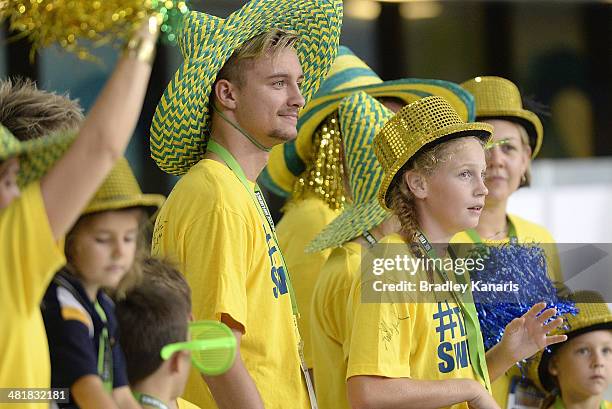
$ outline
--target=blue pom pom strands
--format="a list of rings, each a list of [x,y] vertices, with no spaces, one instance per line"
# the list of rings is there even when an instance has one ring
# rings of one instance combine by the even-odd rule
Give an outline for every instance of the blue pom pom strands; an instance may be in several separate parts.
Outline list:
[[[506,326],[514,319],[522,316],[536,303],[545,302],[548,308],[553,307],[557,309],[557,315],[549,320],[552,320],[561,315],[577,313],[575,303],[560,296],[557,289],[548,276],[547,269],[546,253],[541,246],[533,244],[505,244],[501,245],[489,246],[480,245],[474,249],[472,257],[477,256],[483,260],[482,269],[475,269],[470,272],[474,299],[484,340],[485,349],[489,350],[501,340]]]

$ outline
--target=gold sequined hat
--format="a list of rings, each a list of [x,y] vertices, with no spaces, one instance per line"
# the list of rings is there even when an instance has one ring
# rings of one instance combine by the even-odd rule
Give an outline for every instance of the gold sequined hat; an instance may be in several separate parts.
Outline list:
[[[537,115],[530,111],[523,109],[521,95],[516,85],[510,81],[504,78],[493,76],[484,76],[471,79],[461,84],[462,87],[471,93],[474,97],[476,108],[476,120],[493,119],[503,119],[521,124],[525,129],[529,136],[529,142],[532,152],[532,158],[535,158],[541,147],[543,136],[543,127],[541,122]]]
[[[565,328],[555,330],[553,334],[567,335],[568,340],[563,343],[554,344],[539,352],[534,358],[529,367],[529,377],[535,382],[538,387],[542,387],[548,391],[552,391],[556,388],[555,377],[549,373],[548,368],[550,360],[556,352],[567,342],[574,338],[586,333],[599,330],[612,330],[612,313],[601,294],[593,291],[577,291],[571,298],[576,302],[576,306],[579,311],[577,315],[568,314],[563,317],[566,323]]]
[[[219,72],[234,52],[249,40],[274,28],[294,32],[300,37],[295,49],[302,67],[304,78],[301,87],[301,92],[306,102],[312,97],[327,74],[336,56],[342,20],[342,0],[252,0],[224,19],[193,11],[187,15],[179,42],[184,61],[165,91],[157,107],[151,124],[150,141],[151,155],[161,169],[169,174],[180,175],[185,173],[204,156],[210,132],[210,122],[211,116],[209,98],[214,83]]]
[[[18,157],[20,165],[18,180],[19,185],[23,187],[32,182],[41,178],[47,171],[65,152],[74,140],[76,134],[69,132],[61,132],[47,137],[31,139],[26,141],[19,141],[16,137],[12,135],[8,129],[0,124],[0,162],[8,159],[12,157]]]
[[[358,236],[382,223],[390,214],[379,205],[377,198],[377,192],[383,177],[383,171],[374,153],[372,142],[376,134],[393,115],[392,111],[364,92],[360,91],[344,99],[338,109],[349,182],[352,193],[353,202],[345,208],[342,213],[322,230],[306,248],[306,252],[316,252],[331,247],[336,247]]]
[[[417,101],[403,108],[390,119],[374,139],[374,147],[375,153],[384,171],[384,177],[378,195],[379,202],[385,209],[390,210],[387,200],[388,189],[397,173],[410,159],[423,149],[426,149],[436,144],[453,138],[465,136],[474,136],[488,141],[492,133],[492,128],[489,124],[475,122],[469,123],[464,123],[451,105],[441,97],[431,96]]]
[[[313,136],[318,128],[332,113],[336,112],[343,98],[361,90],[374,97],[396,98],[408,104],[424,97],[435,95],[442,96],[449,102],[464,121],[474,121],[473,96],[457,84],[443,80],[408,78],[396,80],[384,81],[362,60],[347,47],[339,46],[338,54],[330,73],[312,100],[303,108],[298,119],[298,135],[296,139],[273,148],[267,165],[258,181],[275,194],[285,197],[292,195],[296,181],[314,160]]]
[[[128,162],[126,158],[120,158],[111,171],[85,209],[82,213],[83,215],[98,212],[123,209],[135,207],[144,207],[150,215],[155,214],[165,200],[164,196],[156,194],[143,194]]]

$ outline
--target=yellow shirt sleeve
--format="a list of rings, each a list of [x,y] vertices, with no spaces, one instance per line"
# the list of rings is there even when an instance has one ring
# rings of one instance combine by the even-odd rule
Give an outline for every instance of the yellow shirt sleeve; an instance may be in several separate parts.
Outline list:
[[[44,205],[39,182],[34,182],[26,187],[21,196],[0,212],[0,236],[2,243],[2,254],[0,258],[0,298],[4,311],[9,311],[23,315],[28,315],[38,309],[47,287],[54,274],[65,262],[62,245],[54,239]]]

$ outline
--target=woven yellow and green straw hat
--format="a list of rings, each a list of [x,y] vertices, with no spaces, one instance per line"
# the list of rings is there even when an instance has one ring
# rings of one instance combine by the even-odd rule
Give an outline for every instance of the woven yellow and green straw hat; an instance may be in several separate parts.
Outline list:
[[[210,132],[210,120],[211,116],[209,98],[216,76],[235,50],[248,40],[273,28],[291,31],[300,35],[296,50],[304,75],[301,90],[306,102],[312,97],[327,74],[336,56],[342,20],[342,0],[252,0],[225,19],[193,11],[186,16],[179,42],[184,61],[165,91],[158,105],[152,120],[150,142],[151,155],[163,171],[176,175],[182,175],[201,159],[205,152]]]
[[[560,334],[568,336],[567,343],[573,338],[586,333],[599,330],[612,330],[612,314],[606,302],[600,293],[593,291],[578,291],[571,296],[579,312],[577,315],[568,314],[563,317],[566,325],[562,328],[554,331],[553,334]],[[560,343],[552,345],[538,353],[534,358],[529,367],[529,378],[533,380],[538,387],[542,387],[548,391],[553,391],[556,387],[554,377],[548,371],[549,362],[555,352],[559,350],[565,343]]]
[[[451,105],[444,99],[438,96],[430,96],[417,101],[403,108],[390,119],[374,139],[374,147],[375,153],[384,171],[384,177],[378,195],[379,202],[385,209],[390,210],[387,200],[388,189],[399,170],[414,156],[421,151],[441,142],[457,137],[468,136],[474,136],[488,141],[492,133],[492,128],[489,124],[475,122],[469,123],[464,123]]]
[[[457,84],[441,80],[408,78],[388,81],[383,81],[368,65],[345,46],[340,46],[336,60],[329,75],[311,101],[303,108],[298,119],[298,135],[295,140],[273,147],[267,166],[260,177],[259,182],[275,194],[286,197],[291,195],[296,179],[306,170],[307,166],[312,160],[312,147],[313,135],[320,124],[331,114],[337,110],[343,98],[361,90],[374,97],[390,97],[399,99],[408,104],[422,98],[433,95],[441,96],[448,100],[464,121],[474,121],[474,108],[472,96]]]
[[[375,156],[372,144],[375,135],[393,115],[392,111],[361,90],[342,100],[339,109],[339,121],[343,136],[343,142],[349,182],[351,189],[353,201],[340,215],[324,228],[306,248],[306,252],[317,252],[330,247],[337,247],[382,223],[390,214],[380,206],[377,200],[377,192],[383,177],[383,171]]]
[[[529,142],[532,152],[532,158],[535,158],[541,148],[543,137],[543,127],[541,122],[536,114],[523,108],[520,91],[516,85],[510,81],[504,78],[493,76],[483,76],[481,77],[476,77],[461,84],[462,87],[471,93],[474,97],[476,108],[476,120],[493,119],[504,119],[510,121],[516,122],[524,126],[529,136]]]
[[[58,159],[63,155],[74,140],[76,134],[67,132],[58,133],[47,137],[32,139],[25,141],[19,141],[16,137],[12,135],[8,129],[0,124],[0,162],[12,157],[19,157],[20,163],[20,168],[18,178],[18,183],[22,187],[41,178]]]
[[[144,207],[150,215],[154,215],[161,206],[165,200],[164,196],[156,194],[143,194],[128,162],[126,158],[120,158],[102,184],[83,212],[82,215],[98,212],[124,209],[135,207]]]

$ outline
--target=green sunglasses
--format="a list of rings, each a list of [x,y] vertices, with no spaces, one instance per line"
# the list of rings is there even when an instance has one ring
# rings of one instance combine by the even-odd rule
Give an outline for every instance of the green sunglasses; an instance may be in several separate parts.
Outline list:
[[[187,350],[191,351],[191,359],[192,363],[202,374],[213,376],[220,375],[226,372],[233,364],[236,354],[237,343],[235,337],[230,329],[224,324],[216,321],[206,320],[189,323],[190,341],[169,344],[163,347],[161,351],[161,357],[165,360],[169,359],[176,351]]]

